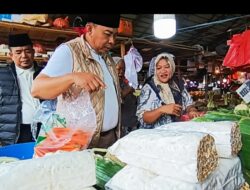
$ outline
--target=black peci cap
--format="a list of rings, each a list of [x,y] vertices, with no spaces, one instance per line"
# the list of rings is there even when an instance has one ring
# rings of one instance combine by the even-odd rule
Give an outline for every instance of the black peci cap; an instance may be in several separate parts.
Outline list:
[[[86,19],[86,22],[92,22],[96,24],[112,28],[117,28],[119,27],[120,19],[120,14],[88,14],[85,19]]]
[[[9,35],[9,47],[18,47],[23,46],[30,45],[32,46],[33,44],[31,40],[28,35],[29,34],[24,33],[22,34],[15,34]]]

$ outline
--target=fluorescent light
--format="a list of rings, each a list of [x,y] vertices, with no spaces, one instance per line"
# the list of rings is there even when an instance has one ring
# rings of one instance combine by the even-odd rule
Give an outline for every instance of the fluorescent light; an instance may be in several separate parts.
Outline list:
[[[175,35],[176,31],[176,24],[175,15],[173,14],[154,14],[154,33],[155,37],[162,39],[166,39],[171,37]]]

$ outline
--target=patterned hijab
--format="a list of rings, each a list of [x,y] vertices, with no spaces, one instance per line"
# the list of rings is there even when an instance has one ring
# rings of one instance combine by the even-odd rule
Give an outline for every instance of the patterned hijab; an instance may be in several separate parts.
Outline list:
[[[160,95],[162,99],[166,104],[175,103],[175,101],[171,90],[168,83],[164,83],[160,82],[156,73],[156,67],[159,61],[163,58],[167,58],[169,63],[171,72],[170,73],[170,79],[172,78],[175,71],[175,63],[173,57],[175,57],[171,54],[167,53],[161,53],[156,57],[154,67],[154,82],[156,86],[160,87]]]

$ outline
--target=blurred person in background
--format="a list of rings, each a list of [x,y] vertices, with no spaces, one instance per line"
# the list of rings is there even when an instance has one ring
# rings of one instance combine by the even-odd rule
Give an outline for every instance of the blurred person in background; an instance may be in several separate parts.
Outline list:
[[[34,78],[38,75],[42,68],[38,67],[38,66],[34,60],[34,51],[32,42],[28,35],[25,33],[23,34],[17,34],[9,35],[9,47],[10,51],[9,55],[13,62],[10,64],[5,66],[1,66],[0,73],[0,97],[1,101],[0,124],[0,141],[2,145],[8,145],[18,143],[30,142],[34,141],[31,130],[31,124],[33,119],[33,115],[38,107],[40,103],[39,99],[31,97],[31,88]]]
[[[129,81],[125,78],[125,63],[123,58],[119,57],[113,57],[114,60],[116,64],[116,68],[118,73],[120,83],[121,91],[121,97],[122,101],[121,104],[121,122],[123,130],[123,134],[121,135],[125,135],[134,130],[137,128],[137,118],[136,113],[137,103],[137,99],[135,95],[133,94],[135,90],[129,85]]]

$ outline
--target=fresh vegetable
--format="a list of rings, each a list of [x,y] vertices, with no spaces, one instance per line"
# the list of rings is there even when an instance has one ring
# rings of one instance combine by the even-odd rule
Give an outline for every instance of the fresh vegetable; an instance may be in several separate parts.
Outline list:
[[[214,121],[214,120],[207,118],[203,116],[201,117],[197,117],[192,119],[192,121],[201,122],[205,122]]]
[[[65,28],[69,28],[69,22],[68,17],[63,18],[65,19],[61,18],[56,18],[53,23],[54,26],[58,28],[62,28],[60,29]]]
[[[7,163],[16,161],[20,160],[18,158],[10,157],[0,157],[0,164],[3,163]]]
[[[104,157],[100,155],[97,155],[95,156],[96,160],[96,177],[97,181],[96,185],[98,189],[105,189],[104,187],[107,182],[119,171],[125,166],[121,164],[110,159],[106,157]]]
[[[48,134],[47,132],[46,138],[36,145],[35,150],[36,156],[40,157],[45,155],[46,153],[51,152],[56,152],[57,150],[68,151],[83,150],[81,149],[87,148],[88,144],[91,139],[91,133],[81,130],[80,129],[76,130],[72,128],[62,128],[54,127]]]
[[[214,121],[238,121],[240,120],[242,116],[228,113],[224,113],[216,111],[208,111],[204,116],[205,118],[210,119]]]
[[[218,108],[217,111],[220,112],[225,113],[234,114],[234,110],[232,109]]]
[[[216,106],[214,102],[214,98],[213,100],[215,93],[213,91],[209,91],[211,92],[208,92],[208,102],[207,106],[208,110],[214,110],[212,109],[216,108]]]
[[[247,116],[249,116],[249,109],[247,105],[243,102],[241,104],[237,105],[234,109],[234,113],[238,115]]]
[[[250,170],[250,118],[248,117],[243,117],[239,122],[240,129],[241,133],[242,144],[243,144],[240,154],[241,162],[242,160],[242,165],[243,169],[245,169]]]
[[[246,181],[246,182],[250,184],[250,170],[245,170],[247,169],[244,170],[243,168],[243,174]],[[248,184],[245,186],[249,188],[243,189],[241,190],[249,190],[250,189]]]
[[[246,134],[250,136],[250,118],[249,117],[246,117],[242,118],[239,122],[239,124],[241,133]]]

